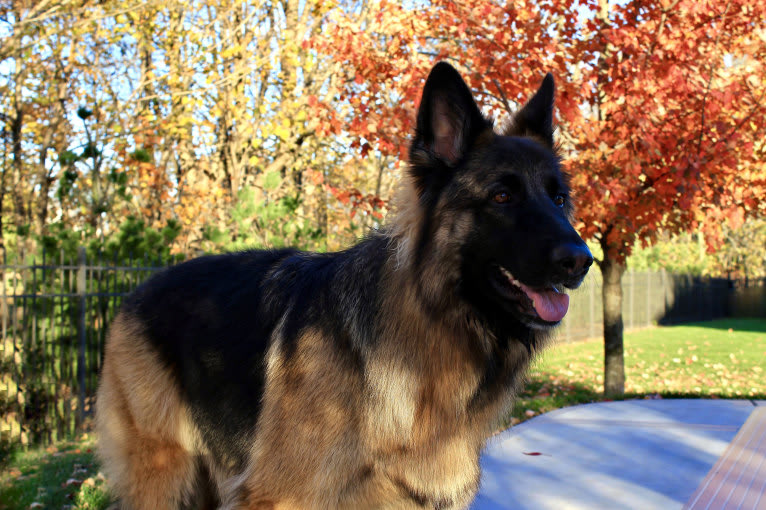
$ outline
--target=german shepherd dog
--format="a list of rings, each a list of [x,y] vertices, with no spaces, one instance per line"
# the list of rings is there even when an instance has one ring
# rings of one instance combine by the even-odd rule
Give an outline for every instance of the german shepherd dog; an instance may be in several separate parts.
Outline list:
[[[578,287],[592,262],[591,253],[570,224],[573,208],[553,139],[553,78],[549,73],[536,93],[500,132],[483,116],[458,72],[445,62],[435,65],[425,84],[407,169],[390,223],[346,251],[324,254],[282,249],[201,257],[165,270],[142,285],[125,302],[110,329],[97,401],[97,428],[102,465],[120,508],[149,510],[188,508],[266,509],[466,508],[479,487],[481,449],[508,413],[527,366],[567,311],[569,298],[563,289]]]

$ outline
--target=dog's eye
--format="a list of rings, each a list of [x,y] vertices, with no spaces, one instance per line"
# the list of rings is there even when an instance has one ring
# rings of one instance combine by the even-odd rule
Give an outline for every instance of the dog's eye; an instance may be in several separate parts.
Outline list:
[[[511,197],[510,197],[509,193],[503,191],[501,192],[497,192],[493,197],[494,202],[498,203],[499,204],[503,204],[509,202]]]
[[[557,207],[561,207],[560,208],[564,206],[566,202],[566,195],[561,194],[554,196],[554,203]]]

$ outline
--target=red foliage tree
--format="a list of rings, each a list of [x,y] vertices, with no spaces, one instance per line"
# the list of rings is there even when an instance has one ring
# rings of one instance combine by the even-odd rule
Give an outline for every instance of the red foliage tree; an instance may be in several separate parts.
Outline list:
[[[721,239],[717,232],[722,217],[741,222],[749,215],[764,215],[766,190],[764,163],[766,67],[766,6],[745,0],[670,0],[634,1],[618,4],[605,0],[522,1],[500,6],[489,0],[467,2],[439,0],[413,10],[382,0],[377,0],[362,17],[337,14],[337,29],[310,42],[317,51],[335,54],[340,69],[348,74],[341,100],[351,103],[350,131],[365,154],[370,145],[385,153],[403,154],[417,96],[426,73],[436,59],[453,59],[488,109],[499,116],[514,109],[548,70],[557,77],[557,106],[560,142],[566,154],[580,208],[580,233],[600,243],[603,254],[599,262],[603,277],[605,360],[605,393],[622,394],[624,386],[621,279],[626,259],[636,242],[652,243],[660,230],[668,232],[705,228],[712,246]]]
[[[676,0],[672,2],[631,2],[624,6],[611,6],[602,0],[580,59],[595,62],[581,93],[585,103],[596,107],[587,115],[566,118],[566,128],[573,140],[574,163],[586,172],[575,172],[574,185],[580,192],[582,235],[599,240],[604,255],[599,263],[603,277],[605,360],[605,393],[623,394],[624,382],[621,301],[621,278],[625,270],[625,260],[637,240],[649,245],[661,230],[673,232],[699,228],[705,219],[710,243],[716,243],[719,224],[709,220],[722,214],[736,218],[763,212],[764,182],[763,141],[766,131],[766,109],[763,103],[766,52],[763,43],[766,30],[763,7],[754,8],[750,2]]]

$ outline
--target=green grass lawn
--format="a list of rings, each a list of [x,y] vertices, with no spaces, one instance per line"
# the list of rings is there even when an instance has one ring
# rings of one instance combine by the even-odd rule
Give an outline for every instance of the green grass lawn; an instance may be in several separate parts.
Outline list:
[[[625,398],[735,398],[766,399],[766,319],[728,319],[669,327],[658,327],[627,333],[624,338],[626,379]],[[516,423],[535,415],[575,404],[603,400],[603,339],[595,339],[576,343],[555,344],[541,355],[530,371],[527,386],[515,405],[510,422]]]
[[[766,399],[766,320],[724,320],[670,327],[659,327],[625,334],[626,398],[733,398]],[[109,504],[93,453],[93,439],[86,438],[78,442],[17,454],[0,474],[0,510],[36,508],[57,509],[103,509]],[[540,357],[530,371],[528,384],[518,400],[508,423],[517,423],[537,414],[576,404],[603,400],[603,341],[597,340],[555,345]]]
[[[94,442],[91,438],[85,437],[79,441],[16,454],[0,474],[0,509],[60,509],[64,508],[96,510],[106,508],[109,502],[93,451]]]

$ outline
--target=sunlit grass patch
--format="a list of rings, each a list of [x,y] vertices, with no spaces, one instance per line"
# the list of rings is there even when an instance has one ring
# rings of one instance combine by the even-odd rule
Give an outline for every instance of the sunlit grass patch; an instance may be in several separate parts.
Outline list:
[[[626,379],[625,398],[661,397],[666,398],[766,398],[766,319],[728,319],[668,327],[658,327],[627,333],[624,338]],[[588,341],[555,345],[542,354],[530,371],[528,384],[517,402],[512,415],[512,422],[522,421],[537,414],[566,406],[603,399],[603,339],[594,339]]]
[[[63,508],[97,510],[106,508],[109,502],[105,491],[104,480],[100,473],[93,451],[94,443],[92,439],[85,438],[80,441],[46,448],[16,453],[0,475],[0,509],[58,509]]]

